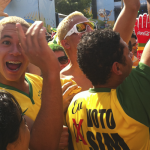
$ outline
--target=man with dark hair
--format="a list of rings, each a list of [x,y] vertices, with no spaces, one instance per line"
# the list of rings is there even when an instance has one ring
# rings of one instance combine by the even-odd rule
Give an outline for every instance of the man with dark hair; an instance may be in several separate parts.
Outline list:
[[[139,62],[138,58],[137,57],[137,50],[138,46],[137,41],[137,37],[135,33],[134,34],[134,30],[131,36],[131,38],[128,44],[128,45],[130,52],[132,52],[133,55],[132,56],[133,65],[134,67],[138,66]]]
[[[131,38],[128,44],[129,48],[129,49],[133,54],[133,55],[137,57],[137,38],[134,32],[133,32],[131,36]]]
[[[78,94],[74,97],[68,109],[66,117],[66,121],[72,136],[73,145],[75,149],[103,149],[128,150],[147,150],[149,146],[150,108],[149,110],[150,103],[149,99],[150,95],[149,88],[150,90],[150,48],[149,50],[150,42],[146,46],[138,66],[134,69],[132,69],[132,62],[127,44],[121,39],[119,33],[109,30],[98,30],[83,35],[77,49],[78,49],[78,54],[77,54],[79,66],[83,72],[92,83],[94,87]]]
[[[79,12],[73,12],[65,18],[63,20],[59,25],[57,29],[57,32],[58,38],[61,44],[64,48],[70,60],[70,65],[64,69],[61,73],[61,78],[67,79],[70,78],[74,80],[79,86],[81,86],[83,91],[88,89],[92,87],[92,83],[88,80],[79,67],[78,63],[77,62],[77,55],[76,57],[77,50],[77,46],[79,42],[81,37],[85,32],[89,32],[94,31],[95,27],[92,22],[88,20],[85,16]],[[121,12],[114,26],[114,31],[115,31],[119,32],[123,40],[127,43],[129,42],[131,35],[135,22],[140,5],[140,4],[139,0],[124,0],[124,7]],[[130,19],[130,24],[129,22]]]

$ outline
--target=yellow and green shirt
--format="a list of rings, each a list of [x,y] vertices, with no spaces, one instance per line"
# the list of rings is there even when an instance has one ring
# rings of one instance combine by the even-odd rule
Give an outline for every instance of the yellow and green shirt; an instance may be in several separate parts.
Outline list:
[[[71,134],[74,147],[75,150],[123,150],[149,150],[149,138],[150,116],[150,67],[147,66],[141,63],[136,67],[138,68],[133,69],[131,73],[117,89],[100,88],[92,89],[80,93],[75,96],[70,105],[68,111],[66,115],[66,121],[69,128]]]
[[[25,78],[29,85],[29,95],[26,93],[15,88],[11,86],[5,85],[1,83],[0,84],[0,89],[1,89],[5,90],[13,95],[16,99],[20,105],[22,109],[22,112],[26,111],[25,114],[26,115],[32,119],[34,121],[40,109],[41,105],[41,95],[43,82],[42,78],[36,75],[26,73]]]

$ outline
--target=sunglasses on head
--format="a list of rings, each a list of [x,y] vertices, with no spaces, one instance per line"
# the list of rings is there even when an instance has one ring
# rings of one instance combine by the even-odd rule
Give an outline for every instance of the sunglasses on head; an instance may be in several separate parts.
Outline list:
[[[87,21],[85,22],[81,22],[74,25],[68,32],[64,38],[64,39],[68,36],[70,36],[74,33],[80,33],[88,31],[87,30],[87,26],[89,26],[92,30],[97,29],[97,27],[95,23],[91,21]]]
[[[62,57],[58,57],[58,62],[59,60],[60,64],[64,64],[68,63],[68,57],[66,56],[60,56]]]

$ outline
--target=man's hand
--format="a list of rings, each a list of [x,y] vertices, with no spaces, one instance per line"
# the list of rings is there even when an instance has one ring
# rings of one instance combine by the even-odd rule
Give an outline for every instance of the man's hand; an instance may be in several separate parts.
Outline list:
[[[43,74],[43,83],[41,101],[41,107],[37,116],[34,122],[31,132],[30,145],[29,144],[30,149],[42,150],[53,149],[57,149],[62,131],[63,123],[63,115],[62,92],[60,80],[60,67],[57,59],[54,53],[49,47],[46,40],[45,35],[46,30],[43,26],[43,22],[39,21],[31,25],[31,27],[27,30],[26,35],[24,32],[22,28],[21,24],[16,24],[16,26],[18,31],[18,35],[22,49],[21,48],[22,52],[26,54],[30,62],[40,68]]]
[[[114,31],[119,32],[122,39],[128,44],[129,41],[131,37],[135,23],[136,18],[138,13],[138,11],[140,7],[140,0],[124,0],[124,7],[118,17],[116,22],[114,26]]]
[[[59,144],[59,148],[60,150],[65,149],[68,145],[68,137],[69,139],[68,127],[64,126],[63,125],[63,130],[61,136]]]
[[[41,70],[43,74],[43,77],[49,71],[51,72],[50,76],[51,75],[56,72],[58,73],[60,69],[60,67],[57,59],[54,53],[49,47],[46,40],[45,35],[46,30],[44,26],[43,28],[43,22],[41,21],[36,21],[35,23],[31,25],[31,27],[27,30],[26,35],[24,33],[22,29],[21,24],[16,24],[16,26],[18,30],[18,34],[20,41],[22,49],[22,50],[28,57],[30,62],[35,65],[39,67]]]
[[[145,12],[145,14],[138,16],[140,17],[136,19],[135,28],[134,27],[135,31],[135,32],[137,36],[138,42],[138,46],[137,57],[140,61],[141,57],[141,56],[143,52],[144,48],[146,44],[150,38],[150,22],[149,17]]]
[[[71,85],[74,83],[70,82],[65,83],[62,87],[63,99],[63,112],[65,113],[67,110],[70,103],[72,99],[77,93],[75,93],[71,95],[69,95],[72,91],[78,88],[77,84]]]
[[[5,11],[4,10],[10,2],[12,0],[0,0],[0,16],[8,17],[8,14],[3,12]]]

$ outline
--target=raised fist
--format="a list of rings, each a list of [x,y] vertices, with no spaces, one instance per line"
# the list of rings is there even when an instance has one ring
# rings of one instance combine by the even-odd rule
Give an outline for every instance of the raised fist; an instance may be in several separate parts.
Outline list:
[[[8,14],[3,12],[5,11],[4,10],[10,2],[12,0],[0,0],[0,16],[3,16],[8,17]]]
[[[142,53],[146,44],[150,38],[150,24],[149,15],[145,13],[143,15],[139,15],[139,18],[136,19],[135,28],[134,26],[135,31],[138,41],[138,48],[137,53],[137,57],[140,61]]]

